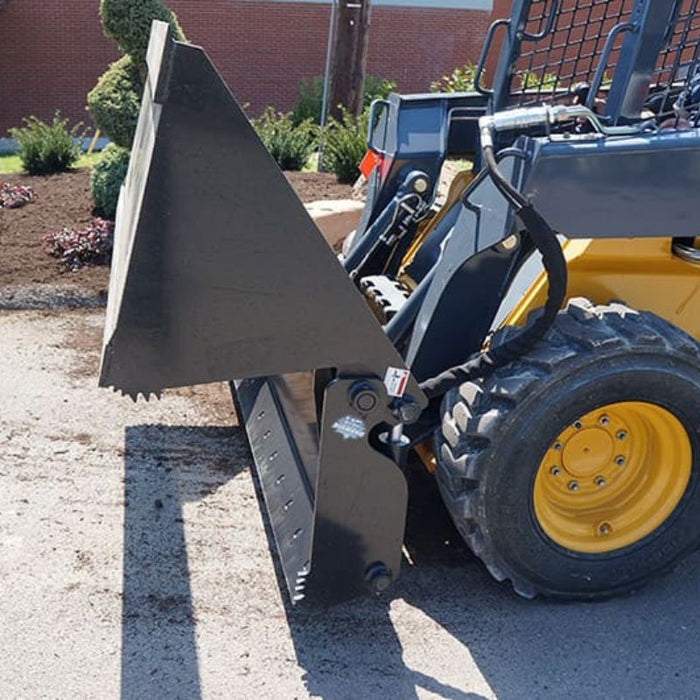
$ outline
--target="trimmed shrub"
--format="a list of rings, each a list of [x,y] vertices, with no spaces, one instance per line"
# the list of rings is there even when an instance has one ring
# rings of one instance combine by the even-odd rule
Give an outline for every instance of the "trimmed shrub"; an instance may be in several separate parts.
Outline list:
[[[451,74],[442,76],[440,79],[431,83],[430,88],[431,92],[475,92],[476,65],[468,61],[465,65],[455,68]]]
[[[27,203],[35,200],[36,196],[32,188],[27,186],[15,185],[8,183],[0,183],[0,208],[6,208],[10,209],[22,207]]]
[[[317,129],[311,120],[307,119],[295,126],[290,114],[277,113],[272,107],[268,107],[258,119],[253,119],[252,123],[258,135],[279,166],[284,170],[301,170],[307,162],[316,145]]]
[[[67,270],[74,271],[88,264],[103,265],[110,262],[113,245],[114,223],[96,217],[85,227],[75,229],[65,228],[59,231],[46,234],[43,238],[45,252],[54,257],[58,258]]]
[[[56,112],[52,123],[46,123],[33,116],[24,119],[25,127],[9,129],[9,133],[18,142],[19,148],[18,154],[25,171],[31,175],[44,175],[66,171],[77,161],[81,153],[81,145],[78,140],[82,137],[84,132],[80,131],[80,124],[68,129],[68,119],[60,119],[60,113]]]
[[[324,168],[336,174],[339,182],[349,184],[354,182],[360,174],[359,169],[359,164],[367,149],[366,133],[369,115],[366,109],[359,118],[353,117],[347,110],[343,110],[342,121],[331,119],[323,135],[323,146],[322,161]]]
[[[315,125],[320,123],[322,107],[323,85],[324,81],[322,76],[316,76],[302,81],[298,87],[298,96],[292,111],[292,120],[294,124],[298,124],[309,118]],[[366,75],[363,103],[366,109],[374,99],[385,98],[397,87],[396,83],[387,79]]]
[[[110,68],[100,77],[97,84],[87,96],[88,109],[96,124],[119,146],[130,148],[134,135],[139,116],[141,96],[143,89],[140,73],[131,56],[126,55],[117,61],[111,64]]]
[[[95,207],[105,217],[112,220],[115,216],[121,186],[125,178],[128,169],[130,150],[110,143],[103,151],[100,158],[93,168],[91,179],[91,188],[92,196]]]
[[[88,107],[98,128],[112,140],[93,170],[91,187],[95,207],[110,219],[115,216],[120,188],[128,168],[129,154],[138,120],[143,89],[143,74],[152,21],[161,20],[170,23],[176,39],[184,41],[185,37],[175,15],[158,0],[101,0],[99,12],[105,34],[115,40],[126,55],[111,65],[88,96]]]
[[[185,37],[174,13],[157,0],[101,0],[100,7],[100,16],[105,34],[115,40],[123,52],[131,55],[137,65],[142,64],[145,60],[150,33],[152,20],[160,20],[169,23],[177,40],[184,41]]]

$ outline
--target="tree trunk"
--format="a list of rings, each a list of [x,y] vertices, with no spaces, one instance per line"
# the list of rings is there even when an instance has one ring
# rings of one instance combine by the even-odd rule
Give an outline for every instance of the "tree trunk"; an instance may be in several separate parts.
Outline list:
[[[370,8],[370,0],[339,0],[336,29],[335,50],[329,105],[330,115],[337,119],[341,116],[341,106],[345,107],[351,114],[358,116],[362,112],[364,93],[364,82],[367,58],[367,48]]]

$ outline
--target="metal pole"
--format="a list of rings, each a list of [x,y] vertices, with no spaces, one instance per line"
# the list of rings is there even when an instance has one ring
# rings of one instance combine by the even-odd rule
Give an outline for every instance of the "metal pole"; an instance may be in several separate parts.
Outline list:
[[[322,157],[323,149],[324,131],[326,124],[328,109],[328,103],[331,75],[331,63],[334,41],[337,0],[331,0],[331,11],[330,15],[324,79],[320,125],[321,130],[319,140],[319,145],[317,169],[319,173],[322,169]]]

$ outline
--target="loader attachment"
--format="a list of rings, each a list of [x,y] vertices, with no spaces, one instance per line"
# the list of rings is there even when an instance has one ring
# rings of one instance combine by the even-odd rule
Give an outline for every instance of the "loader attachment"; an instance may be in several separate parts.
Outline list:
[[[398,574],[407,497],[405,479],[392,457],[398,433],[392,430],[408,413],[418,414],[427,402],[402,361],[202,49],[172,40],[167,24],[155,22],[148,53],[148,75],[130,165],[118,209],[100,379],[101,386],[112,386],[134,397],[188,384],[234,380],[242,420],[245,424],[288,587],[294,601],[307,596],[323,603],[337,602],[369,588],[379,591]],[[385,376],[403,377],[403,383],[385,383]]]

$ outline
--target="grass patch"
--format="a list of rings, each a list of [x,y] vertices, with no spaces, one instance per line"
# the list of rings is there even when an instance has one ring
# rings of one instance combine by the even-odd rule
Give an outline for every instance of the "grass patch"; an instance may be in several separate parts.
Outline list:
[[[4,155],[0,157],[0,174],[22,173],[22,166],[19,156],[15,155]],[[83,153],[74,166],[74,168],[83,168],[92,167],[99,157],[100,153],[93,153],[89,155]]]

